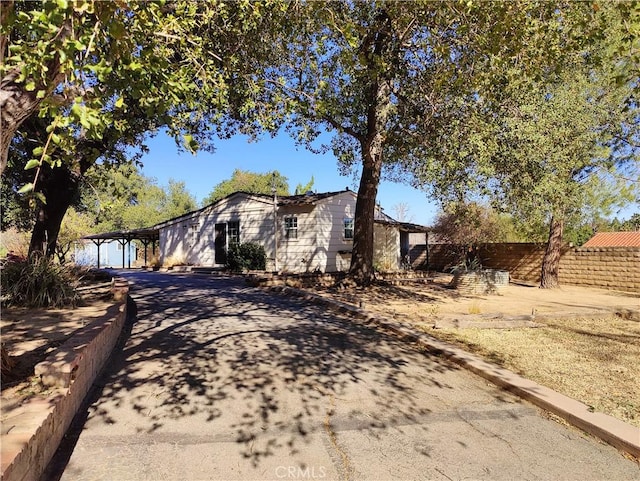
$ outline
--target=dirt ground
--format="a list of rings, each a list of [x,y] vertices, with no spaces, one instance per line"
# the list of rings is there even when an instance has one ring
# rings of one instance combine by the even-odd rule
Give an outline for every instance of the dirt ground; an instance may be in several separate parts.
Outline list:
[[[113,303],[101,300],[93,300],[91,304],[84,307],[52,309],[3,308],[0,320],[0,329],[2,342],[7,348],[15,364],[11,378],[2,380],[2,396],[10,395],[9,391],[19,391],[29,385],[35,364],[45,359],[49,353],[64,342],[76,331],[103,315]]]
[[[562,286],[557,289],[541,289],[536,286],[520,284],[511,284],[498,290],[496,294],[462,294],[456,290],[448,287],[452,277],[448,274],[437,274],[430,283],[409,282],[398,285],[377,285],[367,288],[329,288],[316,290],[320,295],[330,296],[351,304],[360,305],[368,310],[376,312],[406,314],[428,318],[451,315],[498,316],[512,317],[536,315],[573,316],[607,314],[616,310],[633,309],[640,310],[640,294],[576,286]]]

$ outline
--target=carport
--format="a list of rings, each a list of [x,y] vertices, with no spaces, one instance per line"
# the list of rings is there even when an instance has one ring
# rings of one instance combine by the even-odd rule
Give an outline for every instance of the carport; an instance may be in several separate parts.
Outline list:
[[[159,241],[159,230],[154,228],[145,228],[143,229],[125,230],[84,236],[82,239],[91,240],[97,247],[97,267],[100,268],[100,246],[106,242],[117,241],[122,247],[122,268],[125,268],[125,255],[126,249],[130,244],[134,240],[140,241],[144,247],[144,264],[147,265],[147,246],[152,245],[152,254],[155,254],[156,247]],[[131,261],[129,256],[127,268],[131,268]]]

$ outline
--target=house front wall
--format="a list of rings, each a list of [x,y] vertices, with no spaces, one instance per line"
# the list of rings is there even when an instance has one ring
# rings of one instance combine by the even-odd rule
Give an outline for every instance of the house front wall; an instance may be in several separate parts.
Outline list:
[[[350,231],[345,229],[345,222],[355,218],[356,194],[348,191],[321,200],[314,204],[282,205],[277,208],[277,237],[274,233],[274,208],[272,203],[244,195],[232,196],[212,206],[160,227],[160,259],[163,265],[183,263],[202,266],[219,266],[224,264],[223,258],[216,254],[216,244],[226,252],[233,230],[229,227],[239,227],[239,243],[253,242],[263,246],[268,259],[267,268],[296,273],[345,271],[349,269],[353,244]],[[379,268],[387,270],[397,269],[399,265],[400,242],[398,228],[376,224],[374,231],[374,261]],[[291,232],[295,224],[295,237]],[[275,261],[277,251],[277,266]]]
[[[294,206],[283,206],[279,209],[278,262],[278,269],[290,272],[331,272],[348,269],[350,256],[343,254],[352,250],[352,239],[345,237],[345,219],[353,219],[355,214],[355,206],[356,196],[351,192],[344,192],[321,200],[314,204],[310,204]],[[286,230],[286,218],[296,217],[298,227],[297,238],[288,237]]]
[[[223,248],[225,252],[229,244],[231,233],[230,224],[236,224],[239,229],[239,242],[254,242],[264,246],[268,256],[273,250],[273,207],[267,203],[252,199],[245,196],[236,196],[224,200],[208,209],[203,210],[160,229],[160,240],[161,262],[166,265],[172,259],[193,265],[212,266],[225,264],[220,256],[216,257],[216,239],[223,245],[218,244],[219,249]]]

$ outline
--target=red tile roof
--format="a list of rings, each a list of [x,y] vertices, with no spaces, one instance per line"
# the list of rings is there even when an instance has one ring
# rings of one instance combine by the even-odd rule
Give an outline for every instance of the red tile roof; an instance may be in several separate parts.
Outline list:
[[[636,247],[640,246],[640,231],[634,232],[598,232],[581,247]]]

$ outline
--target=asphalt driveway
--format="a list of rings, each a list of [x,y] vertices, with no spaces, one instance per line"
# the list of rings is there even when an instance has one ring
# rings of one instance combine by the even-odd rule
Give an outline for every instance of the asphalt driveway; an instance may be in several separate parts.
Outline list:
[[[242,279],[121,271],[133,283],[131,294],[137,304],[137,318],[126,343],[107,372],[76,430],[71,432],[46,479],[81,480],[172,480],[327,479],[356,480],[419,479],[562,480],[640,479],[639,465],[622,457],[615,449],[545,417],[541,411],[458,367],[330,311],[293,297],[278,296],[245,285]]]

